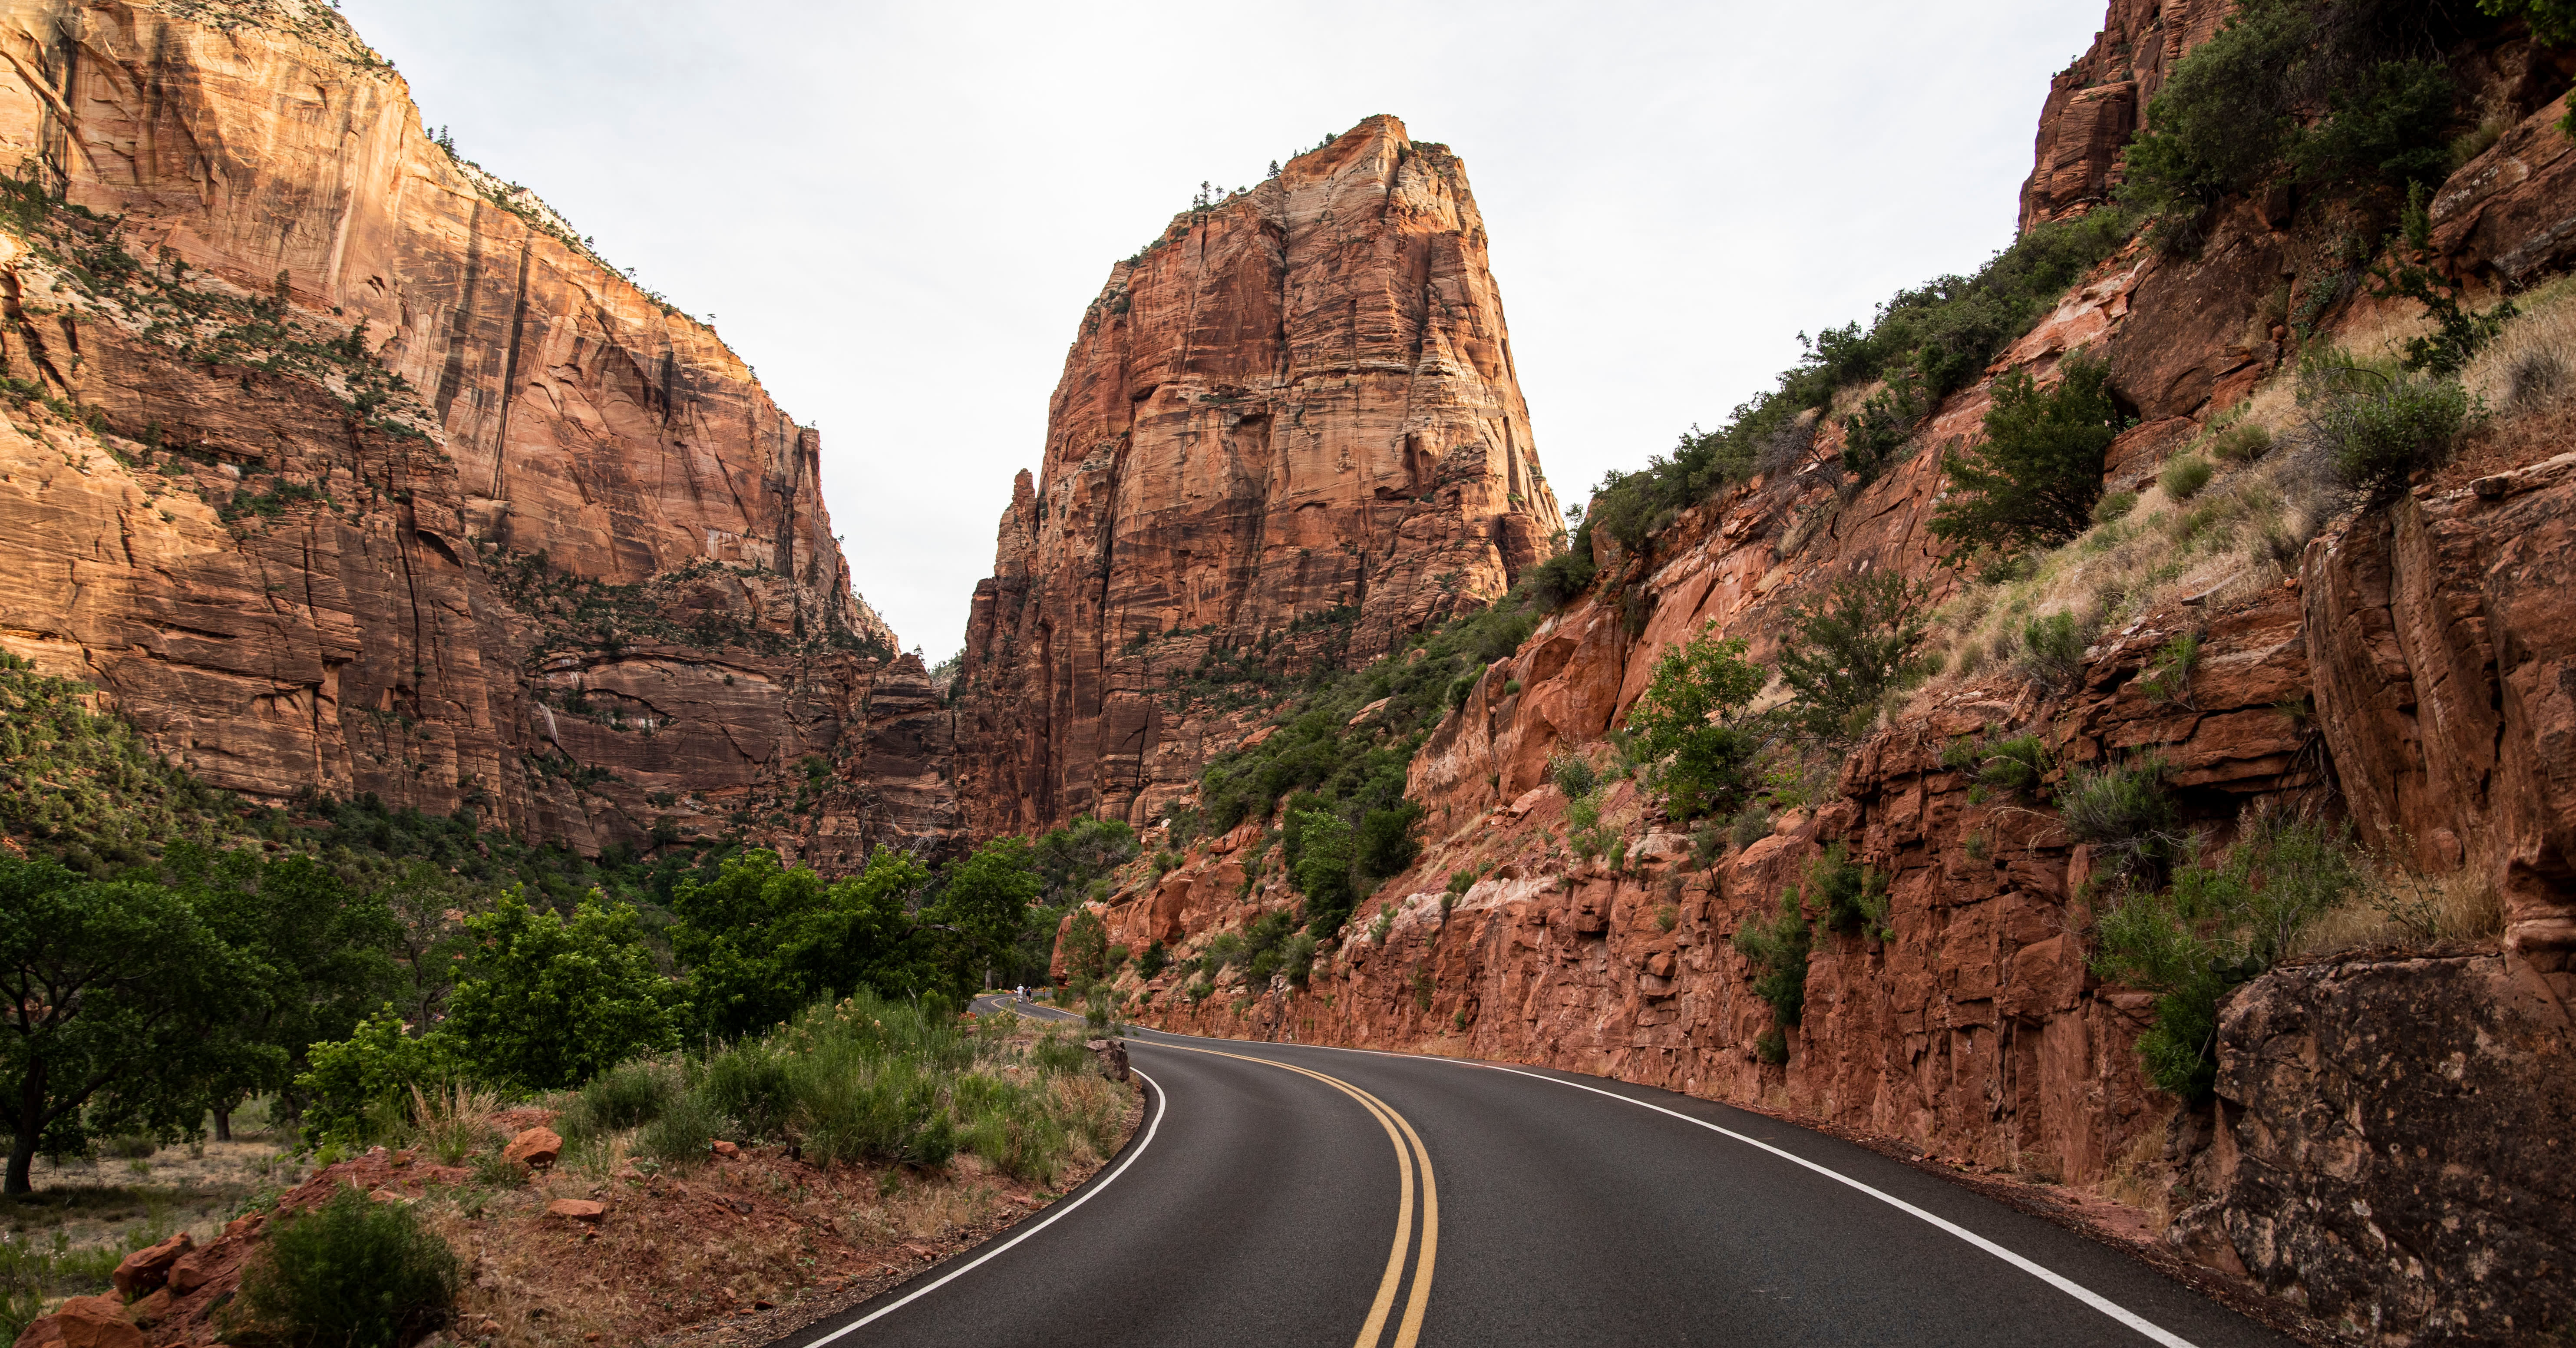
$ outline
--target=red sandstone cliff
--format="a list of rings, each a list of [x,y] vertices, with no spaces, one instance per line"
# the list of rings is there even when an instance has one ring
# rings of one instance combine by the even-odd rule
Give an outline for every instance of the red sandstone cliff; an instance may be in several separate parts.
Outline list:
[[[1,246],[6,373],[43,398],[0,408],[0,645],[53,672],[94,680],[163,749],[216,784],[275,801],[311,788],[441,812],[469,803],[500,823],[588,847],[661,829],[710,834],[732,822],[777,830],[793,849],[807,826],[745,814],[758,788],[809,757],[864,757],[871,699],[888,676],[894,637],[856,595],[818,493],[819,439],[780,410],[716,334],[604,266],[542,202],[432,145],[402,80],[327,6],[311,0],[18,0],[0,9],[0,163],[30,186]],[[944,802],[885,807],[846,790],[844,815],[917,836],[947,827]]]
[[[1093,810],[1142,822],[1189,788],[1201,763],[1247,728],[1243,708],[1267,705],[1257,679],[1384,653],[1398,636],[1490,599],[1557,546],[1558,505],[1538,465],[1479,216],[1460,159],[1381,115],[1291,162],[1257,189],[1179,216],[1143,254],[1117,265],[1085,316],[1052,400],[1044,464],[1034,483],[1023,473],[1001,524],[994,576],[977,587],[960,676],[959,780],[976,833],[1034,829]]]
[[[1544,1063],[1817,1117],[1952,1161],[2157,1203],[2172,1244],[2365,1342],[2530,1342],[2575,1311],[2561,1275],[2576,1241],[2562,1136],[2576,1109],[2562,1066],[2576,1039],[2576,797],[2566,781],[2576,717],[2576,621],[2571,621],[2576,404],[2520,402],[2393,507],[2363,508],[2320,488],[2291,399],[2276,287],[2348,342],[2406,332],[2407,315],[2358,295],[2321,233],[2239,201],[2189,260],[2135,246],[2104,264],[1991,369],[2045,372],[2079,345],[2104,358],[2138,424],[2112,448],[2110,484],[2149,492],[2135,531],[2105,533],[2032,583],[1977,602],[2111,613],[2070,689],[1993,668],[1998,620],[1968,615],[1947,630],[1953,668],[1843,763],[1832,797],[1709,859],[1628,782],[1602,810],[1625,840],[1624,865],[1572,858],[1548,756],[1568,750],[1596,757],[1667,645],[1710,630],[1773,652],[1791,608],[1835,575],[1888,569],[1963,594],[1926,531],[1941,485],[1935,454],[1919,452],[1858,493],[1817,465],[1749,483],[1699,505],[1492,669],[1413,761],[1409,794],[1430,808],[1424,857],[1365,904],[1304,989],[1230,973],[1201,1001],[1175,972],[1129,986],[1149,1022],[1176,1028]],[[2088,967],[2094,860],[2043,801],[1983,787],[1943,758],[1963,738],[2037,733],[2065,766],[2155,751],[2192,825],[2220,844],[2248,805],[2289,802],[2347,813],[2367,846],[2497,910],[2460,938],[2324,951],[2245,986],[2225,1005],[2215,1108],[2186,1110],[2145,1080],[2133,1047],[2153,1002]],[[2435,248],[2456,275],[2523,286],[2569,267],[2576,153],[2544,98],[2434,198]],[[1889,882],[1891,934],[1819,932],[1785,1062],[1765,1062],[1756,1041],[1773,1019],[1730,935],[1771,913],[1825,843],[1838,841]],[[1274,866],[1245,886],[1256,821],[1104,905],[1112,942],[1193,951],[1204,936],[1296,901]],[[2248,399],[2286,446],[2269,461],[2233,470],[2188,510],[2155,494],[2156,468]],[[2188,632],[2204,644],[2181,696],[2152,695],[2141,678],[2168,640]],[[1921,443],[1974,435],[1989,398],[1982,383],[1939,407]],[[2064,80],[2050,98],[2037,178],[2048,178],[2050,130],[2069,126]],[[2487,64],[2504,102],[2519,79],[2501,57]]]

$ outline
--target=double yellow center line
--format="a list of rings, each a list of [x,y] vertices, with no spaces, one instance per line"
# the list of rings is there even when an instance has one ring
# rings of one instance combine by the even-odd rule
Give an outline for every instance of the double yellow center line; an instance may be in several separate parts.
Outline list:
[[[1427,1150],[1408,1120],[1372,1093],[1334,1076],[1286,1062],[1210,1049],[1190,1047],[1159,1038],[1149,1041],[1154,1047],[1226,1058],[1283,1069],[1328,1085],[1357,1101],[1385,1130],[1394,1148],[1399,1170],[1400,1193],[1396,1229],[1389,1259],[1368,1316],[1355,1341],[1355,1348],[1379,1348],[1403,1283],[1407,1257],[1414,1249],[1417,1171],[1420,1182],[1421,1239],[1402,1319],[1397,1325],[1392,1348],[1416,1348],[1427,1306],[1437,1253],[1439,1216],[1436,1182]],[[1034,1010],[1046,1009],[1019,999]]]
[[[1415,1348],[1420,1335],[1433,1276],[1438,1240],[1438,1195],[1431,1163],[1420,1137],[1402,1115],[1369,1092],[1333,1076],[1290,1063],[1207,1049],[1191,1048],[1157,1039],[1154,1047],[1230,1058],[1280,1068],[1332,1086],[1358,1102],[1385,1130],[1396,1151],[1401,1187],[1397,1224],[1391,1253],[1369,1314],[1355,1341],[1355,1348],[1379,1348],[1402,1283],[1407,1256],[1413,1245],[1416,1173],[1418,1168],[1421,1196],[1421,1237],[1409,1295],[1393,1341],[1393,1348]]]

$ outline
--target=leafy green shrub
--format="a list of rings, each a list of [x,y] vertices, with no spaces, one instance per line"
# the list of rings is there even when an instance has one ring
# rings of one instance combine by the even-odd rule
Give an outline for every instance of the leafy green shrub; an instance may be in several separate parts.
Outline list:
[[[1041,1037],[1030,1051],[1030,1062],[1043,1072],[1064,1074],[1084,1071],[1090,1060],[1090,1055],[1082,1042],[1067,1035],[1051,1032]]]
[[[2156,217],[2152,236],[2171,251],[2197,251],[2218,202],[2294,178],[2309,194],[2329,200],[2356,198],[2377,202],[2402,198],[2412,185],[2437,185],[2450,169],[2448,134],[2457,90],[2443,65],[2411,54],[2431,34],[2419,31],[2410,39],[2391,30],[2387,19],[2403,8],[2320,4],[2305,0],[2255,0],[2174,67],[2144,118],[2146,128],[2128,147],[2123,201]],[[2301,112],[2322,107],[2325,115],[2303,125]]]
[[[1774,820],[1768,808],[1758,801],[1747,803],[1732,816],[1727,825],[1727,839],[1739,851],[1770,835],[1774,829]]]
[[[308,1071],[296,1080],[307,1099],[300,1136],[307,1147],[336,1143],[349,1147],[372,1140],[376,1127],[370,1115],[454,1071],[448,1041],[442,1037],[419,1038],[407,1034],[405,1025],[390,1004],[360,1024],[348,1040],[312,1046]]]
[[[453,1252],[406,1204],[376,1203],[356,1188],[347,1188],[315,1210],[275,1222],[244,1275],[239,1295],[249,1325],[261,1341],[300,1348],[394,1348],[444,1323],[453,1306],[459,1282],[459,1264]]]
[[[2467,426],[2470,410],[2469,396],[2458,381],[2410,374],[2391,375],[2363,367],[2336,353],[2307,362],[2301,370],[2299,398],[2311,407],[2311,423],[2341,479],[2377,500],[2402,495],[2413,472],[2445,462]]]
[[[675,1095],[643,1125],[636,1139],[638,1150],[668,1170],[685,1170],[709,1158],[712,1142],[725,1123],[724,1115],[703,1091],[683,1091]]]
[[[1775,1027],[1794,1027],[1802,1020],[1808,957],[1812,948],[1812,929],[1800,906],[1799,890],[1794,886],[1784,892],[1777,916],[1768,923],[1749,919],[1731,938],[1732,947],[1747,958],[1754,973],[1754,993],[1773,1007]]]
[[[1310,931],[1300,931],[1287,939],[1280,949],[1279,971],[1285,975],[1293,985],[1303,987],[1308,983],[1321,941]]]
[[[2206,215],[2223,198],[2252,191],[2280,170],[2284,147],[2296,131],[2289,71],[2314,44],[2314,22],[2304,4],[2275,2],[2250,5],[2176,65],[2147,109],[2146,129],[2129,144],[2122,200],[2155,216],[2154,238],[2169,249],[2195,252],[2202,241]]]
[[[2208,461],[2195,455],[2182,455],[2166,464],[2159,476],[2159,484],[2168,498],[2177,502],[2187,500],[2198,494],[2214,476],[2214,469]]]
[[[1420,804],[1402,798],[1389,807],[1367,810],[1360,818],[1353,866],[1364,880],[1372,881],[1399,874],[1410,867],[1421,851],[1413,832],[1424,814]]]
[[[1985,440],[1962,454],[1945,454],[1942,466],[1952,492],[1936,510],[1931,526],[1934,535],[1962,548],[1999,543],[2016,548],[2060,546],[2090,528],[2108,449],[2120,430],[2118,414],[2110,396],[2108,366],[2077,353],[2061,361],[2059,382],[2044,390],[2020,370],[1998,377],[1984,422]]]
[[[2061,824],[2078,840],[2092,845],[2097,861],[2107,873],[2140,883],[2159,882],[2189,841],[2180,826],[2178,809],[2164,785],[2165,764],[2160,755],[2148,753],[2119,764],[2105,764],[2095,769],[2071,768],[2056,795]]]
[[[1588,546],[1573,547],[1541,563],[1528,574],[1527,583],[1532,598],[1551,610],[1564,607],[1590,589],[1597,569]],[[1460,691],[1454,701],[1463,704],[1466,694]],[[1472,690],[1472,679],[1466,685]]]
[[[1150,980],[1159,974],[1169,963],[1169,953],[1163,941],[1157,940],[1150,943],[1143,955],[1139,957],[1137,966],[1140,978]]]
[[[2037,734],[2024,734],[1997,741],[1985,746],[1977,767],[1978,780],[1983,784],[2008,790],[2025,797],[2037,798],[2046,776],[2055,768],[2054,754]]]
[[[2063,612],[2031,618],[2022,629],[2022,650],[2016,666],[2025,678],[2044,687],[2061,688],[2074,681],[2081,673],[2089,636],[2073,614]]]
[[[2190,680],[2200,655],[2201,639],[2196,633],[2185,632],[2163,643],[2140,676],[2140,689],[2152,702],[2188,704]]]
[[[708,1106],[733,1123],[744,1138],[755,1140],[778,1136],[784,1130],[792,1110],[793,1092],[784,1056],[763,1041],[751,1040],[736,1045],[708,1060],[697,1090]]]
[[[2262,457],[2272,447],[2272,436],[2267,428],[2257,423],[2239,421],[2218,432],[2209,442],[2209,452],[2221,460],[2232,462],[2248,462]]]
[[[1316,809],[1301,814],[1301,845],[1292,872],[1292,880],[1305,899],[1310,923],[1323,933],[1337,930],[1360,898],[1352,873],[1357,854],[1352,828],[1337,815]]]
[[[2155,994],[2153,1024],[2137,1045],[2148,1075],[2159,1088],[2192,1101],[2206,1100],[2214,1086],[2219,1007],[2230,987],[2256,976],[2293,950],[2302,927],[2327,912],[2362,881],[2350,853],[2347,831],[2312,819],[2273,814],[2256,816],[2224,863],[2211,865],[2195,854],[2175,870],[2169,888],[2128,891],[2099,919],[2092,966],[2102,977]]]
[[[602,1135],[639,1127],[654,1120],[687,1088],[676,1064],[663,1061],[632,1061],[599,1074],[581,1088],[565,1117],[567,1137]]]
[[[2127,517],[2134,509],[2139,498],[2136,492],[2124,490],[2105,494],[2095,504],[2091,517],[2095,524],[2108,524]]]
[[[1871,868],[1848,861],[1846,844],[1838,841],[1831,844],[1805,868],[1806,894],[1823,908],[1822,923],[1831,931],[1854,931],[1884,939],[1892,937],[1886,879]]]
[[[1579,753],[1567,749],[1551,756],[1548,765],[1550,779],[1568,800],[1590,794],[1599,783],[1599,775],[1587,758]]]
[[[1908,584],[1899,574],[1884,570],[1835,580],[1827,592],[1792,613],[1793,633],[1782,645],[1778,660],[1780,675],[1791,690],[1796,719],[1810,735],[1828,742],[1847,741],[1865,733],[1886,698],[1917,680],[1925,672],[1920,652],[1929,627],[1929,583]]]
[[[1658,660],[1650,683],[1629,710],[1627,725],[1638,759],[1648,764],[1647,783],[1661,792],[1673,817],[1683,821],[1733,806],[1749,787],[1749,768],[1762,743],[1759,729],[1743,711],[1766,682],[1761,670],[1743,660],[1745,641],[1704,636],[1668,647]]]
[[[1107,929],[1101,916],[1086,907],[1074,911],[1063,940],[1064,961],[1068,980],[1084,983],[1106,976],[1109,971]]]
[[[1928,393],[1921,378],[1911,369],[1897,371],[1882,390],[1872,394],[1844,421],[1845,441],[1840,460],[1844,469],[1859,484],[1873,481],[1897,460],[1923,420],[1932,412],[1935,400]]]

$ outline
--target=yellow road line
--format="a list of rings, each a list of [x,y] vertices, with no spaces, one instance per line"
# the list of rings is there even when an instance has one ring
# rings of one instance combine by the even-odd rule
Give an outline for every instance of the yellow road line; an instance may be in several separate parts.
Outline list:
[[[1405,1117],[1374,1095],[1336,1077],[1295,1064],[1209,1049],[1193,1048],[1161,1041],[1149,1041],[1158,1047],[1222,1057],[1280,1068],[1326,1083],[1352,1097],[1382,1125],[1395,1147],[1402,1185],[1396,1234],[1389,1261],[1369,1315],[1355,1341],[1355,1348],[1376,1348],[1384,1332],[1402,1276],[1405,1257],[1410,1242],[1414,1207],[1413,1176],[1417,1157],[1421,1171],[1423,1199],[1422,1241],[1410,1294],[1392,1348],[1415,1348],[1426,1310],[1437,1252],[1438,1210],[1436,1183],[1427,1149]]]

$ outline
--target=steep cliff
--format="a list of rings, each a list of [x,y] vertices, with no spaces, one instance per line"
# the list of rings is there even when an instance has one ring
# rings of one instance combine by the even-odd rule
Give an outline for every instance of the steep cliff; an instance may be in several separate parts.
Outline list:
[[[2576,1320],[2563,1063],[2576,1048],[2576,810],[2564,779],[2576,698],[2567,604],[2576,411],[2552,381],[2576,359],[2566,287],[2526,297],[2524,327],[2466,371],[2492,416],[2392,502],[2344,491],[2297,387],[2296,355],[2339,342],[2369,354],[2428,327],[2415,307],[2372,296],[2334,218],[2257,197],[2227,201],[2188,257],[2135,241],[2093,270],[1970,386],[1934,406],[1897,460],[1865,484],[1841,466],[1845,427],[1807,414],[1814,450],[1708,495],[1635,551],[1602,548],[1603,581],[1489,669],[1413,760],[1408,794],[1428,809],[1422,859],[1379,889],[1301,982],[1207,961],[1120,983],[1146,1021],[1171,1028],[1545,1063],[1788,1112],[1895,1140],[1929,1158],[2140,1203],[2171,1246],[2360,1342],[2540,1342]],[[1741,638],[1767,663],[1829,579],[1882,572],[1930,585],[1946,667],[1820,781],[1775,781],[1770,812],[1688,829],[1630,779],[1593,802],[1616,847],[1578,849],[1552,758],[1617,765],[1610,742],[1668,648],[1704,633]],[[2389,886],[2219,1007],[2215,1098],[2194,1105],[2155,1088],[2135,1047],[2157,1016],[2156,995],[2103,977],[2097,922],[2121,894],[2048,783],[2151,756],[2177,828],[2215,856],[2267,808],[2345,819]],[[2126,428],[2109,450],[2104,485],[2141,494],[2131,513],[2018,570],[1949,569],[1929,526],[1946,486],[1936,450],[1976,440],[2002,374],[2051,375],[2078,348],[2103,361]],[[2521,99],[2544,55],[2514,33],[2456,57],[2472,93],[2519,116],[2449,174],[2427,220],[2432,264],[2477,305],[2567,270],[2576,185],[2554,98]],[[1100,906],[1110,942],[1195,957],[1215,934],[1298,902],[1256,820]],[[1784,1025],[1757,989],[1761,957],[1741,943],[1804,887],[1814,942],[1793,956],[1804,1012]],[[2057,180],[2086,66],[2051,90],[2041,136],[2036,222],[2103,191],[2111,159]],[[2218,21],[2194,7],[2116,5],[2094,57],[2157,48],[2165,71]],[[1884,887],[1884,918],[1834,925],[1812,889],[1829,846]],[[2049,612],[2076,616],[2087,647],[2064,671],[2029,665],[2021,624]],[[2016,788],[1983,771],[1988,748],[2018,735],[2041,780]],[[2215,480],[2164,487],[2159,469],[2186,455],[2216,465]],[[2217,455],[2228,428],[2260,425],[2273,448]]]
[[[798,847],[813,825],[749,811],[763,785],[865,757],[870,701],[884,679],[927,686],[918,667],[893,670],[894,636],[857,596],[819,495],[820,439],[780,410],[714,332],[609,268],[530,191],[501,182],[428,139],[403,81],[328,6],[303,0],[20,0],[0,10],[0,160],[18,178],[0,271],[9,398],[0,430],[0,644],[49,671],[95,681],[162,749],[216,784],[272,801],[313,790],[442,812],[469,805],[494,822],[583,847],[747,826]],[[944,801],[887,812],[848,768],[840,815],[919,841],[948,827]]]
[[[1283,682],[1317,663],[1368,659],[1410,631],[1491,599],[1556,546],[1558,505],[1539,467],[1479,216],[1460,159],[1381,115],[1295,159],[1257,188],[1180,214],[1141,254],[1117,265],[1084,318],[1052,400],[1044,464],[1034,484],[1023,473],[1001,522],[994,576],[977,587],[959,680],[958,779],[976,833],[1027,830],[1093,811],[1143,822],[1184,792],[1208,754],[1238,739]]]

